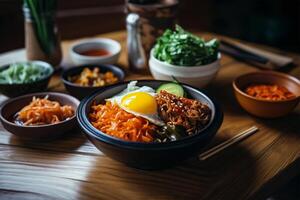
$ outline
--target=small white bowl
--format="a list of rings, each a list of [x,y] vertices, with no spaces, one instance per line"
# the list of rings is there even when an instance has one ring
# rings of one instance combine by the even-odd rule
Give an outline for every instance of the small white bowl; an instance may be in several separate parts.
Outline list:
[[[115,64],[118,60],[121,50],[121,45],[116,41],[111,39],[103,38],[96,38],[94,39],[85,39],[75,43],[72,45],[69,51],[71,60],[72,60],[74,64],[78,65],[91,64]],[[101,56],[89,56],[81,55],[80,53],[88,50],[92,50],[93,49],[104,49],[110,52],[110,54],[109,55]]]
[[[197,66],[179,66],[170,64],[166,62],[163,62],[155,58],[153,54],[153,48],[150,53],[149,66],[151,73],[155,79],[160,80],[173,80],[173,76],[174,77],[179,81],[199,88],[202,88],[206,86],[214,79],[218,72],[220,68],[220,62],[221,56],[220,52],[218,55],[218,59],[210,64]]]

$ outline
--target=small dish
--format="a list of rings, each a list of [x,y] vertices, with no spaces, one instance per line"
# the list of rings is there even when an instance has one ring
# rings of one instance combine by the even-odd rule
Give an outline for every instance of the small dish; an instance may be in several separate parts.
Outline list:
[[[64,133],[73,129],[76,125],[76,117],[75,115],[69,119],[63,121],[55,124],[44,125],[34,126],[25,126],[19,125],[13,122],[12,121],[14,115],[18,112],[25,106],[29,104],[34,96],[37,97],[43,98],[48,95],[50,100],[54,100],[57,101],[63,105],[69,105],[73,107],[75,112],[80,102],[77,99],[69,95],[61,93],[47,92],[42,93],[35,93],[22,96],[5,101],[1,106],[0,111],[0,121],[2,122],[3,126],[6,130],[19,137],[22,138],[38,140],[45,140],[52,139],[56,138]]]
[[[285,74],[277,72],[265,71],[250,73],[240,76],[233,81],[234,94],[239,104],[249,113],[259,117],[268,118],[274,118],[283,116],[291,112],[298,104],[300,100],[300,81],[296,78],[292,76]],[[245,93],[243,89],[252,84],[275,84],[284,87],[297,96],[291,99],[283,100],[277,100],[279,101],[271,100],[259,99],[251,96]]]
[[[62,75],[62,79],[66,89],[71,95],[79,99],[81,99],[104,87],[105,86],[94,87],[90,86],[90,87],[83,86],[73,83],[69,80],[69,76],[70,77],[80,74],[84,68],[94,69],[96,67],[100,69],[100,72],[104,72],[111,71],[117,78],[118,76],[118,82],[122,82],[125,78],[125,74],[123,70],[113,65],[100,65],[94,64],[96,65],[86,65],[70,68],[64,71]]]
[[[39,80],[29,83],[21,83],[7,84],[9,83],[1,84],[0,82],[0,92],[5,95],[9,97],[14,97],[29,93],[38,92],[44,91],[47,87],[51,77],[52,76],[54,72],[53,67],[49,64],[45,62],[41,61],[31,61],[29,62],[25,62],[13,63],[15,64],[19,64],[26,63],[26,64],[30,63],[38,65],[44,67],[49,70],[49,74],[43,78]],[[9,68],[10,64],[9,64],[1,67],[0,66],[0,71],[2,71],[8,68]]]
[[[118,60],[121,50],[121,45],[116,41],[111,39],[105,38],[96,38],[94,39],[88,39],[82,40],[73,44],[70,49],[69,53],[70,53],[71,60],[72,60],[74,64],[78,65],[91,64],[115,64]],[[83,52],[89,51],[93,51],[91,50],[103,50],[108,52],[110,54],[97,56],[94,55],[90,56],[91,55],[83,55]]]
[[[182,85],[185,90],[190,96],[191,98],[200,100],[208,105],[212,111],[212,115],[210,121],[207,126],[198,132],[190,136],[174,141],[162,143],[158,143],[152,142],[148,143],[138,142],[131,142],[119,139],[108,135],[96,129],[89,121],[88,116],[92,103],[96,102],[98,103],[119,93],[127,87],[128,82],[121,83],[106,87],[102,90],[82,100],[77,111],[77,118],[80,126],[87,137],[96,147],[110,157],[116,160],[127,164],[135,168],[148,169],[158,169],[172,166],[192,156],[196,156],[202,148],[208,144],[212,140],[222,123],[223,118],[223,114],[217,103],[200,91],[190,86],[183,84]],[[149,80],[139,80],[137,86],[148,86],[153,88],[157,88],[164,83],[168,83],[167,81]]]
[[[191,85],[195,87],[202,88],[206,86],[214,79],[218,72],[220,68],[220,62],[221,56],[220,52],[217,60],[211,63],[206,65],[196,66],[179,66],[170,64],[166,62],[163,62],[155,58],[153,54],[153,48],[150,53],[149,66],[151,73],[155,79],[160,80],[173,80],[173,76],[174,77],[180,82],[185,83]]]

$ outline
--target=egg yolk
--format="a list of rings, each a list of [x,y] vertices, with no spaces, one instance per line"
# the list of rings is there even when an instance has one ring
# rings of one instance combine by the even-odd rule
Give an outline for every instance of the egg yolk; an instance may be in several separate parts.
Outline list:
[[[157,104],[155,98],[151,95],[145,92],[133,92],[135,93],[131,93],[124,96],[121,101],[121,106],[128,110],[143,114],[153,114],[157,112]]]

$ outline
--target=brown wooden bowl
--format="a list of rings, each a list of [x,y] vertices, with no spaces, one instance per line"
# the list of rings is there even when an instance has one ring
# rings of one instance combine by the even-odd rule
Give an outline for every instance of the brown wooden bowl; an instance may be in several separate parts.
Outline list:
[[[77,124],[75,115],[69,119],[63,121],[55,124],[44,125],[26,126],[19,125],[13,122],[13,116],[25,106],[29,104],[34,96],[37,97],[43,98],[48,95],[48,98],[51,100],[58,101],[62,105],[69,105],[73,107],[75,112],[80,102],[75,98],[69,95],[61,93],[47,92],[42,93],[35,93],[22,96],[8,100],[1,105],[0,114],[0,120],[2,123],[4,128],[8,131],[17,136],[21,138],[33,139],[38,140],[45,140],[54,139],[66,132],[72,130]]]
[[[259,72],[250,73],[240,76],[233,81],[234,94],[239,104],[249,113],[259,117],[268,118],[274,118],[283,116],[289,113],[296,107],[300,100],[300,81],[296,78],[292,76],[285,74],[277,72],[269,71],[263,71]],[[286,100],[279,100],[281,101],[259,99],[249,95],[244,92],[247,86],[253,84],[274,84],[285,87],[297,97]]]

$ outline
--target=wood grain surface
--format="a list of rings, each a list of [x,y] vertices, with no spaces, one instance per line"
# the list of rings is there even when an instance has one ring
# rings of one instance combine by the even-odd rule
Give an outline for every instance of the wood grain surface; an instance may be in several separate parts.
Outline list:
[[[299,105],[293,113],[283,118],[271,120],[264,120],[251,116],[241,109],[234,98],[231,83],[234,78],[241,74],[258,70],[254,67],[222,55],[222,67],[215,81],[206,90],[209,94],[215,97],[222,106],[225,114],[224,122],[215,139],[210,146],[221,142],[233,136],[239,132],[253,125],[258,126],[260,130],[256,134],[220,153],[212,158],[205,161],[200,161],[196,158],[191,159],[174,168],[158,171],[144,171],[131,168],[110,159],[95,148],[83,135],[79,129],[70,132],[56,141],[39,143],[27,140],[21,140],[6,131],[0,125],[0,199],[18,199],[22,200],[41,199],[161,199],[205,199],[209,200],[220,199],[264,199],[294,176],[300,173],[300,110]],[[123,49],[121,57],[118,65],[127,70],[127,63],[125,45],[126,37],[125,32],[117,32],[100,36],[115,39],[121,42]],[[63,92],[64,88],[57,74],[51,81],[49,90]],[[69,45],[74,41],[64,41],[63,46],[65,58],[62,66],[67,67],[71,66],[67,53]],[[134,74],[127,71],[127,80],[151,78],[151,76]],[[295,68],[288,72],[299,78],[300,74],[299,68]],[[293,57],[299,63],[300,57],[292,54],[286,54]],[[208,39],[214,35],[202,33]],[[0,96],[0,102],[4,101],[5,97]]]

